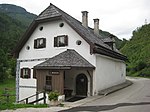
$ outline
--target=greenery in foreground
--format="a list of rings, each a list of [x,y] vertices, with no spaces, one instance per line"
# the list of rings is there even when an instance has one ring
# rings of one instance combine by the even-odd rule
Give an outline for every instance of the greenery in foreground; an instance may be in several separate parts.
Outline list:
[[[48,107],[47,104],[40,104],[36,105],[30,104],[15,104],[15,78],[10,78],[4,81],[5,82],[0,82],[0,110],[12,109],[23,108],[27,108],[31,107],[36,108],[41,108]],[[7,98],[4,96],[1,95],[7,94],[6,93],[12,96],[9,97],[9,102],[7,102]],[[5,88],[8,88],[7,92],[6,90],[5,92]]]
[[[49,106],[46,104],[35,104],[37,105],[31,104],[2,104],[4,105],[0,105],[0,110],[12,109],[25,108],[33,107],[34,108],[44,108]]]
[[[2,95],[6,94],[10,95],[9,100],[8,104],[9,103],[14,103],[15,101],[15,92],[16,94],[15,89],[15,78],[8,78],[10,79],[6,79],[4,82],[0,82],[0,104],[6,104],[7,102],[7,97]]]

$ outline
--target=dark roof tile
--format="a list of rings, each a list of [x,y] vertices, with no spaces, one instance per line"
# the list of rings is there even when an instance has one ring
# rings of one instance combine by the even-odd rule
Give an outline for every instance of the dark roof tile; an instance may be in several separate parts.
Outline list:
[[[92,69],[96,68],[84,58],[78,53],[74,50],[71,50],[69,49],[65,51],[51,58],[50,58],[44,62],[39,64],[34,67],[35,69],[39,69],[47,67],[73,67],[88,68],[94,68]]]

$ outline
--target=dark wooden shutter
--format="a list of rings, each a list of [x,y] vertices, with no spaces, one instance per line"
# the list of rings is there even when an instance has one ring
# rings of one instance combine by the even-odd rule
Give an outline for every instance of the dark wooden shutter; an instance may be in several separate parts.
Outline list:
[[[20,77],[23,78],[23,69],[22,67]]]
[[[57,43],[58,37],[54,37],[54,47],[58,47]]]
[[[34,48],[37,48],[37,39],[35,39],[34,42]]]
[[[33,78],[37,79],[36,78],[36,71],[37,70],[33,69]]]
[[[68,46],[68,35],[66,35],[64,39],[65,39],[65,46]]]
[[[43,48],[47,47],[46,46],[46,38],[43,38]]]
[[[30,68],[26,69],[28,70],[28,78],[31,78],[31,69]]]

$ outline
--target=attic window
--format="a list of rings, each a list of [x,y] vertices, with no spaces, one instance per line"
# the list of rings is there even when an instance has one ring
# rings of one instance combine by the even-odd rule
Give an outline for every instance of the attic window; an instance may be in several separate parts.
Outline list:
[[[82,42],[79,40],[77,40],[76,43],[77,45],[81,45]]]
[[[63,27],[64,25],[64,23],[60,23],[59,26],[59,27]]]
[[[30,46],[27,46],[26,49],[29,50],[30,50]]]
[[[42,25],[39,29],[41,32],[43,30],[43,26]]]
[[[63,47],[68,46],[68,36],[66,35],[59,35],[61,36],[54,37],[54,47]]]
[[[35,49],[44,48],[46,47],[46,38],[37,38],[39,39],[35,39],[34,42],[34,47]]]

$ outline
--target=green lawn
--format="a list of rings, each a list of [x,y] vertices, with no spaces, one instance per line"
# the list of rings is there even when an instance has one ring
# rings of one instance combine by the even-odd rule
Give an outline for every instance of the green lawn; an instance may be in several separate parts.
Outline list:
[[[3,82],[4,83],[0,82],[0,110],[10,109],[25,108],[32,107],[37,108],[41,108],[48,107],[47,104],[40,104],[36,105],[30,104],[15,104],[15,78],[10,78],[12,79],[8,79]],[[9,97],[9,102],[7,102],[7,97],[4,97],[3,94],[7,94],[6,93],[10,95],[14,95]],[[8,88],[7,92],[6,90],[5,92],[5,88]]]
[[[2,95],[6,94],[11,95],[9,98],[9,103],[13,103],[15,102],[15,78],[10,78],[12,79],[8,79],[3,82],[4,83],[0,82],[0,104],[8,103],[7,101],[7,97]],[[5,88],[7,89],[9,90],[5,90]]]
[[[0,110],[4,110],[9,109],[10,110],[11,109],[15,110],[13,109],[24,108],[31,108],[29,107],[37,108],[46,108],[49,106],[46,104],[36,104],[38,105],[30,104],[2,104],[4,105],[0,105]]]

